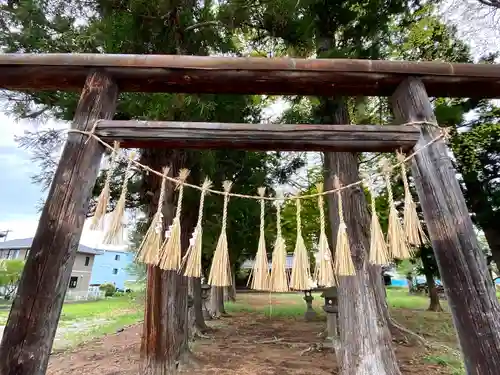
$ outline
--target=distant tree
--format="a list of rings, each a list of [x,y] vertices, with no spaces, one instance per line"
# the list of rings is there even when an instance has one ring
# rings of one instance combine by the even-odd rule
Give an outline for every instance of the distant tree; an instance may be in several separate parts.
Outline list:
[[[4,295],[5,299],[9,299],[15,291],[18,285],[24,266],[24,261],[15,259],[7,259],[1,261],[0,268],[0,287],[4,288]]]

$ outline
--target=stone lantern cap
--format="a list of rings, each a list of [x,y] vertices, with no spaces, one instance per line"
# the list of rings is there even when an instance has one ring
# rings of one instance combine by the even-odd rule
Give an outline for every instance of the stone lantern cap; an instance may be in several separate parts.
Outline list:
[[[322,298],[329,299],[333,299],[338,297],[338,291],[336,286],[332,287],[330,287],[325,289],[321,295]]]

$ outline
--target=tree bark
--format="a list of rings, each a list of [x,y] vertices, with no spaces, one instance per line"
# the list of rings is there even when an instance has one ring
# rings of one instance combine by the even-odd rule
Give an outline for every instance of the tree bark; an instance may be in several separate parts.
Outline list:
[[[441,139],[420,150],[412,160],[412,173],[432,244],[462,350],[467,373],[471,375],[496,375],[500,366],[500,306],[488,274],[486,262],[479,245],[456,174],[451,162],[446,146]],[[431,103],[422,82],[415,78],[409,78],[400,84],[392,98],[393,109],[397,121],[401,123],[420,121],[436,122]],[[417,145],[417,149],[422,148],[438,136],[439,131],[432,126],[421,126],[421,139]]]
[[[425,276],[428,288],[429,298],[429,306],[428,311],[441,312],[443,311],[442,307],[440,303],[439,295],[437,290],[435,281],[433,275],[429,273],[426,273]]]
[[[193,290],[193,307],[195,318],[195,324],[198,330],[200,330],[202,333],[208,329],[203,314],[203,303],[202,299],[201,278],[192,278]]]
[[[399,369],[392,346],[391,336],[383,310],[385,306],[379,301],[380,297],[380,270],[369,266],[367,262],[367,256],[369,248],[369,237],[370,223],[365,196],[361,187],[357,186],[343,191],[342,195],[345,221],[347,226],[351,252],[356,270],[356,276],[339,277],[339,305],[340,345],[337,352],[341,375],[400,375]],[[359,180],[358,166],[358,155],[354,153],[325,153],[325,181],[328,188],[333,187],[332,180],[335,175],[339,176],[341,184],[345,185]],[[343,100],[326,100],[326,108],[330,108],[334,123],[349,123],[346,106]],[[331,238],[336,239],[338,224],[338,218],[337,203],[329,196],[328,200],[331,225]]]
[[[177,373],[178,367],[192,362],[192,356],[188,345],[189,331],[188,304],[188,278],[175,271],[165,271],[155,266],[149,266],[142,341],[141,346],[142,367],[141,375],[169,375]],[[145,150],[144,155],[148,164],[158,171],[170,161],[171,167],[170,176],[176,176],[184,160],[181,153],[163,153],[159,155]],[[183,253],[187,249],[189,242],[189,238],[194,228],[195,219],[190,211],[185,210],[181,217],[181,244]],[[163,207],[164,229],[173,221],[175,207],[174,194],[174,186],[169,184],[165,194],[165,203]],[[154,215],[159,197],[160,178],[156,176],[149,177],[147,181],[156,192],[155,197],[150,204],[150,217]]]
[[[411,294],[413,292],[414,288],[414,280],[412,276],[408,275],[407,274],[406,281],[407,279],[408,289],[408,293]]]
[[[235,271],[233,268],[232,275],[232,284],[224,289],[224,302],[230,301],[232,302],[236,302],[236,278]]]
[[[211,295],[210,299],[212,314],[215,318],[220,318],[221,316],[226,314],[224,304],[224,287],[220,287],[212,286],[211,291]]]
[[[38,226],[6,325],[0,347],[0,375],[41,375],[45,374],[56,330],[88,208],[90,196],[98,174],[100,162],[104,149],[97,141],[82,134],[70,133],[68,137],[45,203]],[[118,93],[117,87],[108,76],[101,72],[96,71],[89,74],[83,88],[71,128],[82,131],[91,131],[97,119],[110,119],[114,115]]]

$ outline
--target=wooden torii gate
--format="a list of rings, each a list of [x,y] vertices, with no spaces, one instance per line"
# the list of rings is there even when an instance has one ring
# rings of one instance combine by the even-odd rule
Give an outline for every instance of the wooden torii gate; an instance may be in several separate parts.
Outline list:
[[[261,125],[112,121],[119,91],[199,93],[286,94],[324,96],[391,96],[395,118],[400,124],[420,121],[431,124],[436,122],[428,95],[442,97],[500,97],[500,65],[448,64],[450,63],[327,59],[314,60],[145,55],[49,54],[1,54],[0,59],[0,90],[82,90],[72,128],[88,133],[100,119],[94,133],[107,141],[120,140],[125,147],[148,147],[197,148],[230,147],[248,149],[324,150],[333,151],[390,151],[401,148],[409,151],[413,146],[427,144],[439,131],[433,127],[371,126]],[[0,375],[41,375],[45,373],[73,263],[104,148],[96,141],[76,132],[70,132],[47,198],[4,333],[0,349]],[[439,140],[423,150],[412,160],[412,171],[460,342],[469,372],[483,375],[496,373],[500,346],[500,310],[458,182],[444,143]]]

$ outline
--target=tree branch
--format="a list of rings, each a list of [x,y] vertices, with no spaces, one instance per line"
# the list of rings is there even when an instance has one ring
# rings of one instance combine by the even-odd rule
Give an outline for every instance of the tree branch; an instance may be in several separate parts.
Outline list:
[[[202,22],[195,24],[192,25],[185,28],[184,31],[189,31],[205,27],[210,26],[219,26],[221,25],[219,21],[205,21],[207,22]]]

